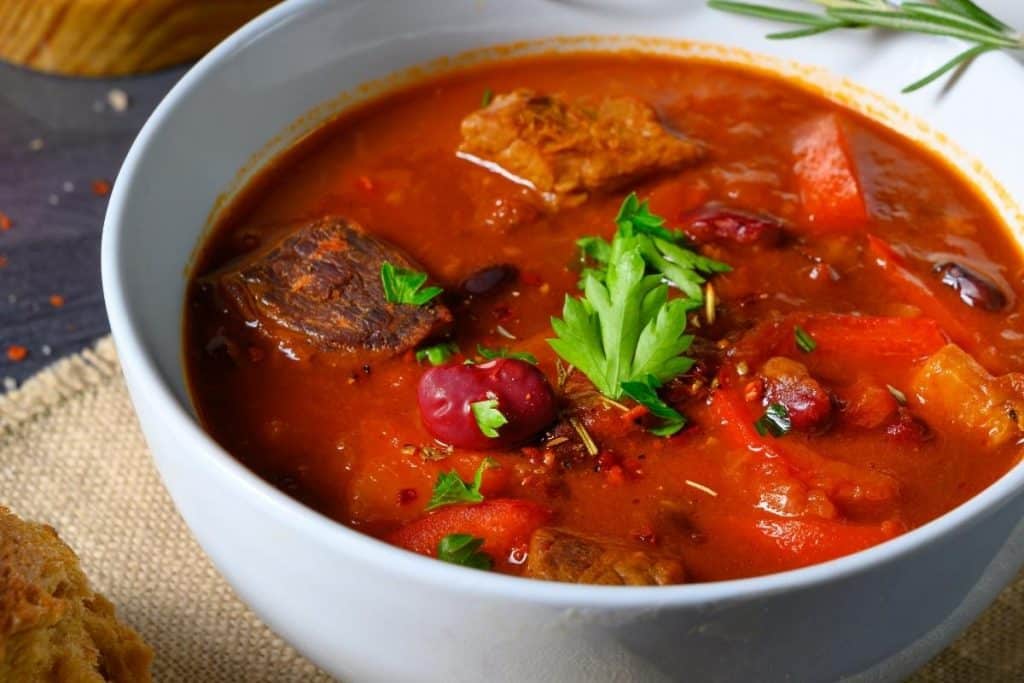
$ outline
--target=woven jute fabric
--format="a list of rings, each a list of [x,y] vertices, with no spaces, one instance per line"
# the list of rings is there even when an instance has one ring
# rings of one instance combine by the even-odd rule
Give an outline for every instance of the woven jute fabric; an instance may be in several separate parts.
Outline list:
[[[120,617],[137,629],[155,650],[154,677],[156,681],[197,683],[229,681],[328,681],[332,680],[279,639],[242,604],[204,556],[174,508],[155,471],[128,398],[111,341],[105,338],[92,349],[57,363],[0,400],[0,505],[7,505],[24,518],[50,523],[77,552],[95,588],[116,603]],[[912,683],[971,683],[1024,681],[1024,579],[1018,579],[967,633],[914,678]]]

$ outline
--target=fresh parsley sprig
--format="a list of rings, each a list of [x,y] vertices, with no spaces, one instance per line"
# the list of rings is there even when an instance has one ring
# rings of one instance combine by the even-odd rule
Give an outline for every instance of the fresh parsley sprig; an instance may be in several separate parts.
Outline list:
[[[487,570],[491,569],[493,562],[492,558],[480,550],[484,543],[484,539],[475,537],[469,534],[450,534],[443,537],[439,542],[437,550],[438,559],[451,563],[475,569]]]
[[[582,272],[581,284],[585,282],[587,274],[601,280],[605,279],[615,243],[622,242],[622,249],[636,248],[644,259],[646,272],[657,275],[667,283],[677,288],[698,304],[703,300],[703,286],[707,276],[731,270],[727,264],[703,256],[684,246],[685,238],[681,233],[666,228],[664,218],[651,213],[647,201],[641,202],[635,193],[631,193],[624,201],[615,220],[617,231],[611,244],[600,237],[584,237],[576,242],[583,256],[595,264]]]
[[[961,39],[973,45],[927,75],[904,88],[903,92],[911,92],[926,86],[948,72],[986,52],[1001,49],[1024,49],[1024,36],[987,12],[970,0],[935,0],[931,2],[892,2],[888,0],[808,0],[824,9],[821,13],[795,11],[769,5],[723,0],[709,0],[708,5],[714,9],[796,25],[802,28],[770,34],[769,39],[792,39],[814,35],[838,29],[880,28],[888,30],[938,35]]]
[[[475,473],[473,481],[469,484],[463,481],[456,471],[443,472],[439,474],[430,499],[425,509],[430,510],[447,505],[462,503],[478,503],[484,500],[481,489],[483,475],[486,470],[497,466],[497,462],[490,458],[485,458],[479,465]]]
[[[381,264],[380,274],[386,300],[391,303],[406,304],[421,306],[426,304],[441,294],[443,290],[439,287],[433,286],[422,289],[428,278],[426,273],[417,272],[399,268],[388,262]]]
[[[668,299],[668,289],[659,275],[645,275],[646,265],[640,246],[630,239],[621,239],[617,236],[610,245],[609,260],[602,279],[593,273],[584,274],[583,298],[566,297],[561,318],[551,319],[556,337],[547,341],[561,358],[584,373],[606,397],[617,399],[623,394],[622,382],[643,381],[651,374],[661,383],[688,371],[694,362],[682,355],[690,346],[693,337],[685,334],[688,312],[700,305],[692,298]]]
[[[676,434],[687,424],[686,418],[659,397],[657,391],[662,385],[654,376],[650,375],[643,381],[627,381],[622,383],[623,393],[648,409],[650,413],[661,421],[660,425],[649,429],[650,433],[666,437]]]

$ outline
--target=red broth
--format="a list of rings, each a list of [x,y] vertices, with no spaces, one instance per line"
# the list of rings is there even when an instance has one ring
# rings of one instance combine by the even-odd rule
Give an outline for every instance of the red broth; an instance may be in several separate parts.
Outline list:
[[[485,455],[498,463],[484,474],[482,493],[487,500],[532,500],[549,513],[546,524],[643,553],[664,553],[681,560],[688,582],[753,576],[812,564],[868,547],[930,521],[981,491],[1016,463],[1020,453],[1015,411],[1024,359],[1020,253],[1003,224],[975,189],[929,152],[864,118],[781,80],[730,67],[648,56],[575,55],[496,62],[416,84],[349,111],[285,154],[248,187],[203,245],[188,296],[183,338],[191,393],[203,425],[224,448],[267,481],[320,512],[365,534],[395,540],[409,524],[432,518],[425,508],[440,474],[454,470],[468,483]],[[477,270],[498,264],[514,265],[519,277],[496,294],[453,305],[459,363],[480,345],[533,353],[552,385],[557,385],[556,356],[546,341],[566,295],[579,296],[578,237],[613,235],[616,211],[632,189],[675,228],[706,206],[775,217],[785,228],[775,244],[698,239],[700,252],[730,264],[733,271],[713,277],[718,309],[713,322],[696,312],[698,369],[666,389],[689,425],[670,439],[654,435],[610,402],[589,414],[586,428],[597,443],[597,455],[565,457],[540,437],[526,446],[486,452],[439,447],[425,430],[417,406],[417,383],[427,368],[409,352],[393,357],[318,352],[275,340],[212,298],[201,277],[268,242],[285,227],[331,214],[344,216],[407,252],[448,292]],[[501,93],[524,87],[571,96],[631,95],[652,104],[666,126],[706,145],[708,158],[685,170],[658,174],[556,212],[540,207],[528,189],[456,156],[462,118],[480,108],[484,92]],[[753,424],[765,411],[766,393],[789,400],[762,368],[771,356],[804,365],[828,399],[826,421],[778,437],[759,434]],[[842,152],[854,165],[862,206],[851,204],[842,178],[817,177],[800,166],[799,138],[824,119],[839,123]],[[954,414],[973,399],[942,383],[956,373],[934,355],[951,338],[991,374],[996,415]],[[525,540],[494,561],[496,571],[522,575]],[[964,303],[987,284],[997,288],[1002,306]],[[523,223],[508,220],[510,199],[540,208]],[[797,325],[817,341],[810,353],[794,345]],[[949,262],[983,277],[980,285],[961,278]],[[879,328],[845,314],[887,318]],[[920,373],[934,361],[937,386]],[[1011,432],[992,439],[992,419]],[[804,152],[819,160],[837,152]]]

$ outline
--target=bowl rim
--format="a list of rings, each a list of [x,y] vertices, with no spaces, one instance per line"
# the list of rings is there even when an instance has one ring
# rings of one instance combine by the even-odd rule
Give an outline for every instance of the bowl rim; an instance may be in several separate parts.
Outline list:
[[[281,492],[240,463],[206,433],[191,412],[177,397],[147,350],[125,297],[125,264],[130,257],[123,247],[123,236],[128,229],[124,217],[129,196],[140,181],[140,168],[155,135],[173,115],[178,104],[201,86],[208,73],[230,58],[235,51],[304,11],[331,4],[323,0],[286,0],[246,24],[195,64],[171,89],[147,120],[125,158],[113,188],[104,221],[101,246],[102,287],[110,326],[124,373],[179,440],[179,449],[192,452],[267,514],[277,516],[278,522],[344,554],[355,554],[382,573],[443,587],[455,586],[467,593],[560,606],[579,606],[603,608],[657,608],[739,600],[814,587],[824,583],[842,580],[906,558],[946,535],[993,514],[1024,487],[1024,463],[1017,464],[988,487],[955,508],[921,526],[871,548],[825,562],[763,576],[698,583],[651,587],[583,585],[553,582],[473,570],[403,550],[337,522]]]

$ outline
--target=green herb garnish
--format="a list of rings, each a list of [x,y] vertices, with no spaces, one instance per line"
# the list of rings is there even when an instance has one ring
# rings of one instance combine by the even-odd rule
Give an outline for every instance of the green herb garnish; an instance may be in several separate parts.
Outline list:
[[[495,398],[491,398],[484,400],[470,403],[471,411],[479,429],[487,438],[497,438],[499,435],[498,431],[500,427],[508,423],[507,418],[502,414],[498,408],[499,401]]]
[[[461,503],[475,503],[482,502],[484,498],[480,491],[484,471],[498,465],[492,458],[485,458],[478,466],[472,483],[468,484],[462,480],[456,471],[443,472],[439,474],[430,499],[425,509],[430,510],[447,505]]]
[[[427,361],[434,366],[442,365],[459,352],[459,348],[454,342],[443,342],[431,346],[425,347],[416,351],[415,356],[416,360],[421,363]]]
[[[485,570],[491,569],[493,562],[490,556],[480,551],[485,539],[474,537],[468,534],[450,534],[443,537],[438,544],[437,555],[439,560],[471,568]]]
[[[647,201],[640,202],[636,194],[632,192],[624,201],[615,220],[617,231],[611,244],[599,237],[584,237],[577,241],[577,245],[586,259],[593,263],[593,267],[585,268],[581,274],[581,287],[584,283],[587,275],[604,280],[615,242],[623,242],[625,248],[635,247],[644,259],[646,272],[655,275],[682,291],[685,295],[700,304],[704,296],[702,286],[706,281],[706,276],[729,271],[730,267],[726,264],[703,256],[686,247],[684,234],[664,228],[664,219],[650,212]]]
[[[481,99],[481,107],[488,107],[493,100],[494,94],[490,88],[486,88],[483,92]]]
[[[754,422],[754,427],[761,436],[771,435],[777,438],[783,436],[789,432],[792,428],[790,415],[788,410],[784,405],[777,403],[772,403],[767,408],[765,412],[759,419]]]
[[[551,319],[556,337],[547,341],[561,358],[584,373],[605,396],[615,400],[623,394],[623,382],[647,383],[649,376],[661,383],[687,372],[694,361],[682,355],[690,346],[693,337],[685,334],[688,312],[701,306],[703,294],[700,285],[704,280],[700,272],[708,274],[729,270],[726,265],[701,256],[680,245],[654,235],[669,234],[674,239],[682,240],[663,228],[663,219],[650,213],[646,201],[641,203],[633,192],[626,198],[616,220],[618,229],[610,244],[599,238],[586,238],[579,242],[581,249],[601,267],[584,269],[581,285],[585,295],[579,298],[566,297],[561,318]],[[677,285],[687,296],[669,300],[666,281]]]
[[[794,335],[796,346],[805,353],[812,353],[817,347],[817,343],[805,329],[798,325],[794,327]]]
[[[658,396],[657,391],[662,385],[653,375],[649,375],[644,381],[626,381],[622,383],[623,393],[647,408],[650,413],[661,420],[661,424],[648,430],[656,435],[667,437],[673,435],[683,428],[687,422],[685,417],[666,403]]]
[[[444,291],[439,287],[433,286],[421,289],[427,280],[427,274],[398,268],[389,262],[385,262],[381,265],[380,274],[386,300],[391,303],[406,304],[421,306],[426,304]]]
[[[823,8],[821,13],[796,11],[768,5],[722,0],[709,0],[708,5],[714,9],[796,25],[801,28],[767,35],[771,39],[794,39],[818,34],[838,29],[878,28],[887,30],[938,35],[961,39],[974,44],[919,80],[903,88],[905,93],[924,87],[955,68],[986,52],[999,49],[1024,49],[1024,37],[969,0],[936,0],[930,3],[905,1],[897,3],[890,0],[810,0]]]
[[[491,349],[478,344],[477,351],[480,356],[488,360],[492,360],[500,358],[509,358],[522,360],[537,366],[538,360],[533,354],[526,352],[516,352],[504,347],[500,347],[495,349]]]

